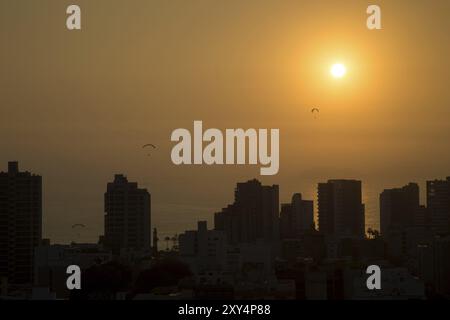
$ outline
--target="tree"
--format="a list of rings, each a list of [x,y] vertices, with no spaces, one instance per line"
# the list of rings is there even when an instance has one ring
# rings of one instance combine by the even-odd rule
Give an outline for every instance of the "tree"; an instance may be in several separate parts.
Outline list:
[[[192,276],[192,273],[187,265],[175,259],[167,258],[157,263],[149,269],[142,271],[139,275],[134,285],[133,295],[141,293],[150,293],[154,288],[159,287],[175,286],[178,285],[179,281],[185,278]]]

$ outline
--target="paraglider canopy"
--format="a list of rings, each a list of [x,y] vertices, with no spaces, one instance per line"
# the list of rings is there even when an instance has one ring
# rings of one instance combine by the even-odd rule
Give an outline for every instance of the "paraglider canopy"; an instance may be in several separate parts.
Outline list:
[[[75,234],[78,241],[81,237],[81,231],[84,230],[85,230],[86,226],[83,224],[79,223],[71,225],[71,228]],[[72,242],[77,242],[74,240],[72,240]]]
[[[157,149],[155,145],[153,144],[144,144],[142,148],[144,149],[150,147],[154,149]],[[148,153],[147,156],[150,156],[150,153]]]

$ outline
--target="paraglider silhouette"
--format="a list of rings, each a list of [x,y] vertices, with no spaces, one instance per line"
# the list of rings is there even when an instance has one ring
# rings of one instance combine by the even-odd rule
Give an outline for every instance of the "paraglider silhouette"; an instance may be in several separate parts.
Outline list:
[[[86,226],[83,224],[73,224],[71,228],[76,232],[76,235],[79,241],[80,235],[80,230],[85,228]]]
[[[316,118],[320,111],[318,108],[313,108],[312,107],[311,112],[314,116],[314,118]]]
[[[142,148],[144,149],[150,147],[154,149],[157,149],[155,145],[153,144],[145,144]],[[149,156],[152,154],[148,153],[147,156]]]

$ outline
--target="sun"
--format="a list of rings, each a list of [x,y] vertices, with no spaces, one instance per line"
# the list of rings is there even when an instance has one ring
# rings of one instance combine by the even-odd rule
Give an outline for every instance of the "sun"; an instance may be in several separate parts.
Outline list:
[[[344,64],[340,63],[337,63],[332,65],[330,71],[331,75],[335,78],[341,78],[345,76],[347,72],[346,66]]]

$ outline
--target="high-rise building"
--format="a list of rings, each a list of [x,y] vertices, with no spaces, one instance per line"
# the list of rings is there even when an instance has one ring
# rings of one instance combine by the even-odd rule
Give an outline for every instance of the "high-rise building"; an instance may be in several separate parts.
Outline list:
[[[313,201],[307,200],[303,200],[301,194],[298,193],[293,195],[291,203],[283,204],[281,205],[280,218],[280,228],[281,238],[286,239],[290,238],[293,239],[298,238],[306,231],[310,231],[314,229],[313,205]]]
[[[235,192],[235,198],[234,203],[221,211],[215,214],[215,229],[225,231],[227,239],[230,243],[249,243],[258,240],[262,240],[268,242],[275,242],[279,240],[279,189],[278,185],[268,186],[264,186],[257,180],[251,180],[244,183],[238,183]]]
[[[0,277],[8,277],[8,284],[28,285],[32,285],[33,281],[33,256],[35,247],[39,246],[42,236],[42,181],[41,176],[35,175],[28,172],[19,172],[18,162],[8,162],[8,172],[0,172]]]
[[[431,227],[433,231],[437,234],[444,234],[450,232],[450,176],[445,180],[441,180],[427,181],[427,205],[429,212],[431,216]]]
[[[124,175],[115,175],[114,181],[107,184],[107,190],[104,196],[105,204],[105,246],[112,250],[114,254],[119,254],[122,249],[151,250],[151,196],[146,189],[139,189],[136,182],[129,182]]]
[[[319,183],[318,190],[319,231],[323,232],[327,236],[332,236],[337,239],[344,238],[364,238],[365,234],[365,210],[362,201],[362,194],[361,181],[353,180],[330,180],[325,183]]]
[[[381,235],[387,235],[389,231],[403,230],[407,228],[415,225],[415,219],[419,212],[424,210],[420,207],[419,192],[419,186],[415,183],[411,183],[401,188],[385,189],[380,195],[380,215]]]

